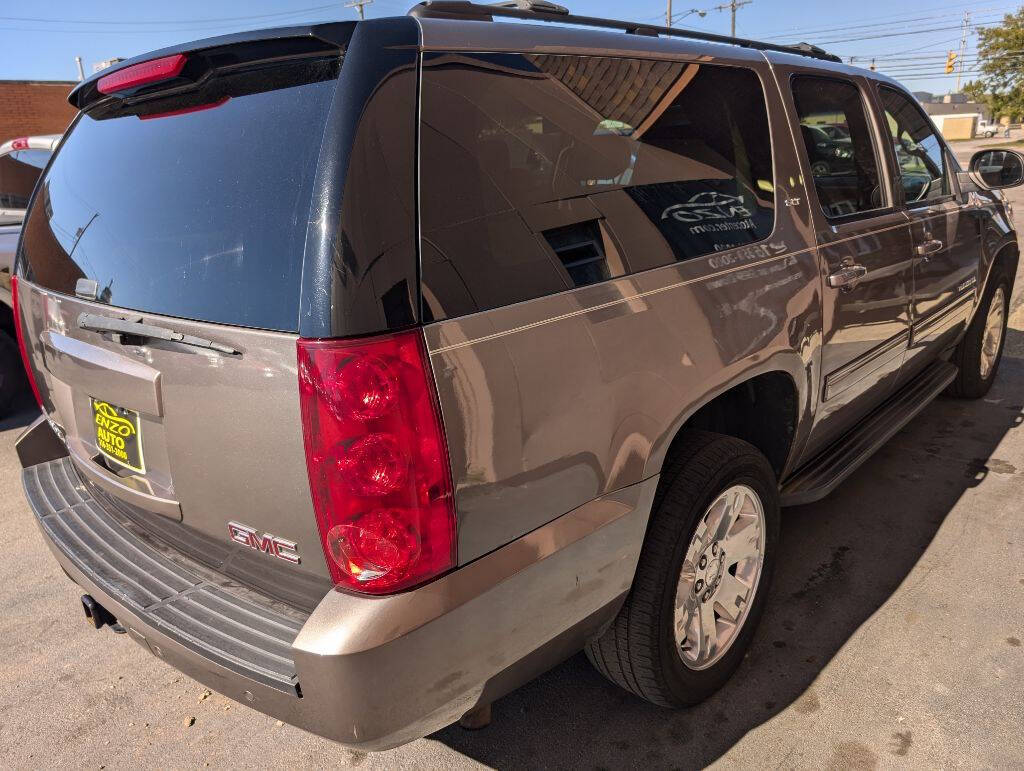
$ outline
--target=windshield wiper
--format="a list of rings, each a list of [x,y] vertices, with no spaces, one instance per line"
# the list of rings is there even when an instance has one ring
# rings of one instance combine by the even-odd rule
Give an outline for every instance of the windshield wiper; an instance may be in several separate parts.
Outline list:
[[[115,318],[86,313],[81,313],[78,318],[77,324],[80,329],[146,339],[162,340],[215,351],[229,355],[239,355],[241,352],[226,345],[192,335],[183,334],[164,327],[140,323],[142,321],[123,318]]]

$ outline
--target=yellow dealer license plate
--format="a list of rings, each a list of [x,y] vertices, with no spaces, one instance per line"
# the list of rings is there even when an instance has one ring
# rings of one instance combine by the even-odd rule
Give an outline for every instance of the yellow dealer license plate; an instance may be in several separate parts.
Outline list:
[[[96,432],[96,444],[102,455],[113,462],[139,473],[145,473],[141,436],[141,428],[138,412],[113,405],[108,402],[92,398],[91,402]]]

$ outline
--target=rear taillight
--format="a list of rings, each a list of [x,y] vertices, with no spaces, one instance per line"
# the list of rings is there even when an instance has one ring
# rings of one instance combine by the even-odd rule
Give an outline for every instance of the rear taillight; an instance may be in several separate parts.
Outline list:
[[[360,340],[298,340],[298,370],[307,465],[314,507],[327,562],[336,584],[373,595],[390,593],[419,584],[452,568],[455,560],[456,529],[450,468],[437,398],[421,333],[415,330]]]
[[[28,149],[29,146],[28,137],[20,137],[12,140],[12,149],[15,150]]]
[[[25,372],[36,400],[42,410],[43,403],[30,363],[22,327],[20,309],[18,298],[18,276],[11,276],[11,283],[15,333]]]
[[[109,94],[128,89],[133,88],[176,77],[180,74],[187,60],[185,54],[175,54],[130,66],[100,78],[97,83],[97,89],[104,94]]]

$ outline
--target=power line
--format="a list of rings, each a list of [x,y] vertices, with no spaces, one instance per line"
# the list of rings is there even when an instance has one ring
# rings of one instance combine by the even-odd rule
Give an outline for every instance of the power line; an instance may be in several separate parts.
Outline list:
[[[857,37],[837,39],[831,40],[817,41],[819,45],[827,45],[831,44],[867,40],[923,34],[934,32],[962,29],[962,25],[945,27],[936,27],[924,29],[917,29],[909,31],[904,31]],[[993,25],[989,24],[977,24],[970,27],[974,29],[981,29]]]
[[[956,42],[960,39],[955,37],[954,39],[928,43],[918,47],[908,49],[904,48],[899,51],[877,54],[860,54],[855,57],[861,59],[868,58],[885,58],[891,56],[897,56],[906,53],[911,53],[937,47],[945,47]]]
[[[74,19],[59,19],[31,17],[0,16],[0,21],[16,21],[73,24],[95,24],[107,26],[147,24],[162,25],[198,24],[243,21],[283,16],[290,16],[302,13],[337,8],[337,4],[331,4],[269,13],[240,16],[183,20],[155,20],[150,22],[139,20],[134,21],[116,20]]]
[[[951,10],[954,17],[959,15],[964,8],[987,4],[992,2],[992,0],[976,0],[973,2],[956,2],[950,5],[942,6],[932,6],[927,10],[936,11]],[[904,17],[918,13],[920,11],[903,11],[885,15],[877,15],[873,14],[871,18],[880,19],[893,19],[892,23],[898,23]],[[792,28],[785,30],[768,30],[767,34],[780,37],[785,37],[793,34]],[[1015,4],[1010,6],[999,6],[1002,8],[1016,8]],[[976,9],[979,14],[990,9]]]
[[[902,24],[924,21],[958,18],[962,15],[958,12],[954,13],[913,17],[876,23],[812,28],[796,28],[784,34],[767,36],[761,35],[760,39],[768,40],[785,39],[791,39],[797,36],[806,35],[817,35],[844,32],[866,32],[879,27],[892,27],[895,23]],[[976,10],[979,15],[992,16],[993,14],[985,12],[1001,10],[997,8]],[[1003,14],[996,14],[994,16],[1000,16]]]

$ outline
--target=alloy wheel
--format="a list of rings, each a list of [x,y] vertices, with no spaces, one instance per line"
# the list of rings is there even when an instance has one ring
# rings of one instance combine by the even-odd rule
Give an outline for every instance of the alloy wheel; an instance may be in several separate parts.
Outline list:
[[[723,657],[738,636],[752,605],[763,567],[765,542],[765,518],[763,505],[757,493],[747,485],[734,485],[725,490],[711,503],[698,525],[686,553],[678,582],[675,601],[674,628],[676,647],[685,666],[695,670],[707,669]]]

